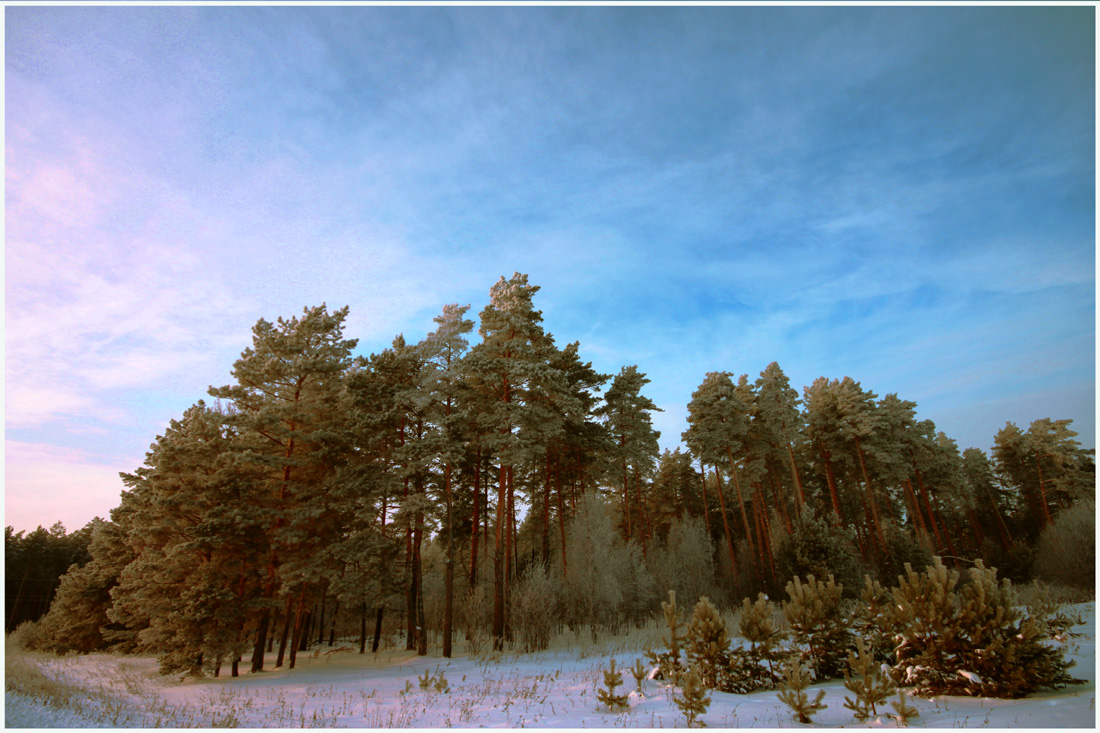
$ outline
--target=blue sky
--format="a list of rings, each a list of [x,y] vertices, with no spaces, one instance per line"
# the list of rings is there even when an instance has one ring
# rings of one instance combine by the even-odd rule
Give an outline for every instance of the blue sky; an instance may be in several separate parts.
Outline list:
[[[72,530],[118,504],[118,472],[136,469],[157,433],[212,386],[224,384],[257,319],[295,315],[308,305],[351,306],[347,332],[366,354],[385,348],[398,332],[418,340],[446,302],[484,306],[491,283],[518,270],[542,287],[536,302],[560,345],[579,339],[583,357],[608,374],[633,363],[649,375],[664,447],[677,445],[690,395],[710,370],[757,374],[777,360],[798,389],[820,376],[850,376],[880,395],[895,391],[961,444],[987,449],[1004,423],[1071,417],[1087,448],[1095,445],[1095,21],[1092,7],[711,7],[705,8],[535,7],[10,7],[6,9],[6,523],[25,530],[60,519]]]

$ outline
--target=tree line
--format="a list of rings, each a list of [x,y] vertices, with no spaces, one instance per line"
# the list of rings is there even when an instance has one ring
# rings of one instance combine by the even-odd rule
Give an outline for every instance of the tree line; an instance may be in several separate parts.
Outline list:
[[[992,458],[973,448],[964,451],[896,394],[880,398],[851,379],[818,379],[799,396],[775,362],[754,381],[724,372],[707,374],[688,405],[687,450],[661,451],[645,374],[627,365],[615,376],[599,373],[580,357],[579,342],[558,347],[532,300],[539,288],[518,273],[495,284],[477,325],[467,317],[469,306],[446,305],[428,336],[411,345],[400,335],[381,353],[353,356],[357,341],[343,337],[348,309],[306,308],[300,317],[257,322],[251,344],[232,367],[232,384],[209,389],[213,402],[198,401],[156,438],[141,468],[121,476],[126,488],[110,520],[90,528],[89,561],[62,576],[51,611],[38,626],[37,646],[57,651],[107,648],[156,653],[165,672],[220,673],[223,663],[260,672],[276,652],[275,666],[295,665],[296,653],[355,624],[361,653],[399,619],[406,648],[427,655],[431,636],[444,656],[453,655],[456,617],[468,643],[483,634],[497,650],[510,643],[538,649],[554,624],[612,629],[652,614],[668,587],[733,603],[758,591],[778,592],[793,575],[865,572],[888,578],[908,562],[924,565],[936,553],[960,563],[975,559],[1025,575],[1045,530],[1093,497],[1093,452],[1081,450],[1067,421],[1036,420],[1025,433],[1010,423],[997,436]]]

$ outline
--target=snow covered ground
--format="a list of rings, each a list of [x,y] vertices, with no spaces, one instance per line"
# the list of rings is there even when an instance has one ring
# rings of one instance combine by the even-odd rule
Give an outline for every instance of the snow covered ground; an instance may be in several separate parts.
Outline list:
[[[641,694],[627,669],[643,651],[613,638],[600,649],[503,655],[498,658],[459,656],[450,660],[393,650],[361,655],[342,645],[299,656],[297,667],[215,679],[191,680],[158,676],[155,660],[98,654],[81,657],[30,657],[50,677],[86,690],[57,707],[13,692],[6,692],[5,727],[408,727],[684,727],[684,718],[661,682],[646,679]],[[1072,673],[1087,684],[1041,693],[1019,701],[959,697],[909,698],[921,714],[910,727],[1065,728],[1095,728],[1095,603],[1074,606],[1085,619],[1070,647],[1077,664]],[[710,692],[712,702],[702,718],[709,728],[801,728],[773,691],[742,695]],[[896,720],[885,714],[860,725],[844,705],[846,690],[840,681],[813,686],[825,690],[828,708],[815,715],[814,725],[828,727],[896,727]],[[611,656],[623,672],[625,690],[630,690],[630,711],[610,714],[595,698]],[[425,673],[446,678],[449,691],[422,690],[417,679]]]

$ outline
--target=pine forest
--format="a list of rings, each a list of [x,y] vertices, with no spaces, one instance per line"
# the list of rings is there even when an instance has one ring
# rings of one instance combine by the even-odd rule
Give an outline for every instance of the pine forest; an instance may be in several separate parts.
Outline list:
[[[803,723],[817,712],[807,680],[846,679],[857,720],[881,713],[897,685],[919,696],[945,693],[1013,697],[1073,682],[1060,653],[1031,639],[1062,629],[1055,616],[1020,615],[1011,594],[1032,582],[1094,593],[1094,451],[1081,449],[1069,420],[1042,419],[1022,428],[1010,422],[993,437],[992,452],[960,447],[899,394],[877,394],[851,377],[820,377],[798,392],[775,361],[756,374],[700,373],[682,437],[658,434],[644,364],[601,375],[584,357],[580,342],[559,345],[543,326],[534,285],[518,273],[491,286],[488,304],[475,321],[468,306],[446,305],[419,343],[398,336],[380,353],[355,357],[357,341],[343,332],[349,308],[308,307],[295,317],[259,321],[224,386],[214,386],[154,439],[143,465],[121,476],[125,489],[111,515],[69,535],[62,527],[6,534],[7,629],[35,621],[31,647],[56,654],[107,651],[156,657],[162,674],[233,677],[297,665],[300,655],[341,642],[360,655],[390,645],[418,656],[538,652],[561,634],[608,640],[656,619],[667,641],[630,675],[632,658],[606,672],[608,709],[627,704],[626,693],[653,678],[675,684],[688,726],[706,712],[706,691],[778,690]],[[904,631],[933,619],[942,632],[981,617],[980,648],[1003,648],[1008,656],[977,655],[957,669],[940,669],[944,652],[933,640]],[[683,448],[661,449],[662,438],[682,441]]]

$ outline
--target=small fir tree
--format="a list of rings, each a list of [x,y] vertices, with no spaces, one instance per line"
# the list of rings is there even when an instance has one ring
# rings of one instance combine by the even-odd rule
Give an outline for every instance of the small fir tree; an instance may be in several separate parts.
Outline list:
[[[1019,607],[1010,581],[997,582],[995,569],[986,569],[979,560],[970,571],[970,583],[958,589],[959,572],[949,571],[937,557],[932,565],[920,574],[910,568],[893,593],[895,603],[883,609],[882,623],[898,641],[894,652],[897,660],[890,673],[896,682],[914,687],[918,695],[949,694],[1017,699],[1041,688],[1058,687],[1078,682],[1066,672],[1074,663],[1065,659],[1063,649],[1047,645],[1041,617],[1025,615]]]
[[[845,671],[845,687],[855,695],[855,700],[845,696],[845,707],[853,711],[857,721],[862,722],[877,714],[877,705],[882,704],[896,689],[890,678],[880,674],[866,643],[863,638],[856,638],[858,653],[850,652],[849,657],[850,671]]]
[[[880,583],[869,576],[864,575],[864,586],[859,603],[855,605],[852,620],[853,632],[867,644],[868,650],[874,660],[880,662],[889,660],[893,649],[892,639],[883,625],[882,618],[884,611],[892,602],[891,590],[884,589]]]
[[[658,667],[658,674],[661,679],[677,684],[685,669],[680,657],[680,645],[682,638],[678,635],[682,620],[676,604],[676,596],[675,591],[669,590],[669,601],[661,604],[664,615],[669,628],[669,637],[663,640],[668,648],[668,652],[655,652],[651,650],[646,650],[647,659]]]
[[[631,672],[636,681],[637,690],[640,694],[644,694],[644,690],[643,683],[647,673],[641,658],[635,660],[635,665],[631,668]]]
[[[784,614],[791,629],[794,643],[807,646],[806,656],[817,679],[835,678],[842,675],[847,657],[847,651],[852,635],[848,627],[849,623],[842,610],[841,603],[844,585],[836,583],[831,574],[825,582],[818,581],[813,575],[809,575],[805,584],[796,576],[785,588],[791,600],[784,604]]]
[[[686,652],[689,665],[698,672],[701,683],[708,689],[716,688],[720,674],[729,667],[729,641],[724,621],[706,596],[700,598],[695,607],[686,633]]]
[[[608,689],[598,689],[597,694],[598,700],[602,703],[612,712],[620,712],[629,709],[626,695],[616,693],[615,689],[623,684],[622,674],[615,669],[615,658],[611,658],[609,669],[604,672],[604,683]]]
[[[681,695],[673,695],[673,702],[678,706],[685,717],[688,727],[702,727],[706,725],[697,717],[705,713],[711,701],[706,688],[696,670],[693,668],[682,676]]]
[[[721,691],[745,694],[760,689],[774,689],[782,679],[777,668],[788,654],[779,646],[787,634],[775,624],[775,605],[762,592],[753,604],[747,597],[743,600],[738,630],[741,637],[751,644],[748,649],[734,647],[730,651],[730,663],[720,682]]]
[[[784,668],[784,679],[777,697],[794,711],[800,723],[807,724],[812,722],[811,717],[819,711],[828,707],[822,701],[825,695],[825,690],[819,690],[812,702],[808,697],[805,691],[811,683],[811,674],[798,660],[790,660]]]
[[[911,719],[919,716],[919,711],[914,707],[908,704],[906,694],[904,690],[898,690],[899,700],[891,702],[891,706],[895,712],[895,717],[899,725],[907,727]]]

